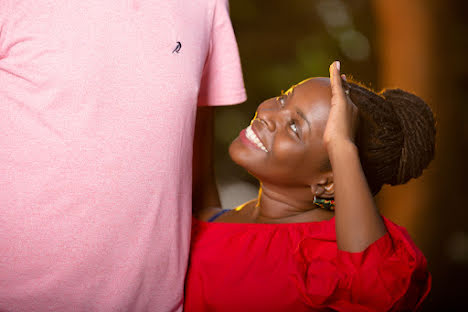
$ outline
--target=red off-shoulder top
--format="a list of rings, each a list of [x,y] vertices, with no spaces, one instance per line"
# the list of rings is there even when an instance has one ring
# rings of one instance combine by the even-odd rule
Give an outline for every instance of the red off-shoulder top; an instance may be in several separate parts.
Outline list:
[[[217,311],[221,312],[236,311],[271,311],[412,311],[416,310],[428,293],[431,285],[431,277],[427,270],[427,263],[425,257],[412,241],[405,229],[384,218],[388,233],[373,243],[364,252],[352,253],[338,250],[336,242],[335,227],[335,219],[326,221],[307,223],[266,224],[209,223],[193,219],[191,258],[186,282],[185,311]]]

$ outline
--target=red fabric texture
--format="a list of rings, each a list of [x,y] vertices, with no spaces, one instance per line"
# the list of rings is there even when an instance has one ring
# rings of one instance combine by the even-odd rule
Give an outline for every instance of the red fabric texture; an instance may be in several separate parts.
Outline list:
[[[431,277],[427,270],[427,262],[420,250],[415,246],[405,229],[384,218],[388,233],[373,243],[364,252],[354,253],[337,250],[335,231],[335,222],[333,217],[330,221],[307,223],[277,224],[255,224],[209,223],[194,219],[191,258],[186,282],[185,311],[371,311],[415,311],[426,296],[431,286]]]

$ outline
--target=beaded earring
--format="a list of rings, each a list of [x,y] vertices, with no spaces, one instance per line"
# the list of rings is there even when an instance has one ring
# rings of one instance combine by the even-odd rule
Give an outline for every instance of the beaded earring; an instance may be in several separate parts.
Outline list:
[[[323,209],[333,211],[335,210],[335,203],[334,199],[330,199],[318,198],[315,196],[314,195],[314,199],[313,203],[317,206]]]

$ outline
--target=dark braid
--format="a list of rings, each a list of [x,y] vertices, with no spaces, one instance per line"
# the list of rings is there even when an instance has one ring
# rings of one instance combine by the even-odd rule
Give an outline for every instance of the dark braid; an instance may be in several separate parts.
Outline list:
[[[362,166],[371,190],[375,196],[384,184],[396,185],[406,183],[412,178],[419,177],[434,157],[435,135],[435,124],[432,112],[428,105],[419,97],[399,89],[389,89],[377,94],[365,87],[353,82],[343,82],[343,87],[349,91],[349,96],[359,110],[360,125],[357,132],[356,143],[359,149]]]

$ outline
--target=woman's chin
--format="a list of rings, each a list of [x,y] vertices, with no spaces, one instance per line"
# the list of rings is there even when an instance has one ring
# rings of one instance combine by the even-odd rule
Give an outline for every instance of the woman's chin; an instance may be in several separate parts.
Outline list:
[[[231,160],[240,166],[246,168],[244,167],[244,163],[243,159],[246,157],[242,157],[242,147],[242,141],[241,143],[238,137],[230,144],[228,151]]]
[[[243,168],[251,174],[252,168],[256,167],[255,164],[256,157],[252,153],[249,147],[245,146],[245,145],[238,137],[233,141],[229,147],[229,155],[232,161],[238,165]]]

